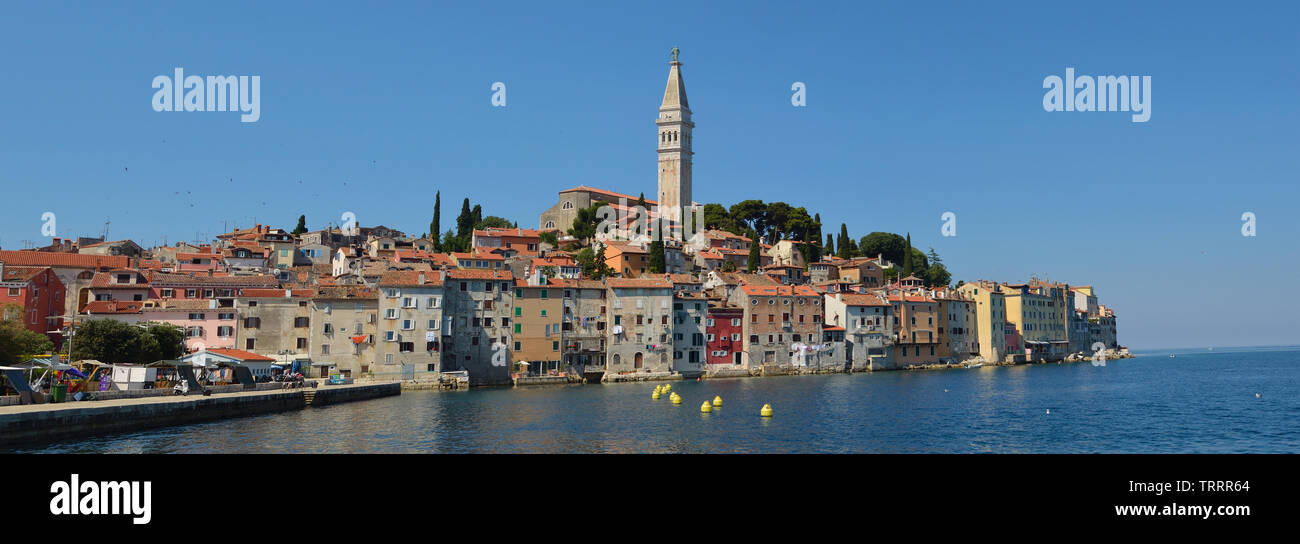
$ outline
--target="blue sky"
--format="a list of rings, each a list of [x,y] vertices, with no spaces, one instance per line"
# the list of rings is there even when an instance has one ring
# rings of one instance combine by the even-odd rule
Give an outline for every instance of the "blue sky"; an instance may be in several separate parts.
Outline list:
[[[730,204],[743,199],[782,200],[820,214],[829,233],[845,222],[855,238],[877,230],[910,233],[916,247],[935,247],[957,279],[1025,280],[1031,275],[1093,286],[1119,316],[1121,342],[1134,347],[1296,344],[1300,224],[1297,220],[1300,123],[1298,8],[1290,3],[860,3],[471,3],[447,5],[392,3],[130,3],[124,5],[15,3],[0,21],[0,101],[0,179],[8,204],[0,218],[0,248],[42,243],[40,214],[54,211],[59,236],[97,235],[110,220],[110,238],[133,238],[144,245],[213,236],[225,228],[263,222],[289,229],[301,213],[315,229],[351,210],[364,225],[383,224],[419,234],[428,229],[435,190],[443,193],[444,229],[451,224],[463,198],[529,227],[562,189],[584,184],[635,194],[655,192],[655,124],[671,47],[678,45],[695,122],[695,201]],[[261,75],[261,120],[240,124],[237,112],[153,112],[151,80],[178,67],[193,75]],[[1045,112],[1042,80],[1069,67],[1081,75],[1151,75],[1152,119],[1134,124],[1124,112]],[[507,108],[492,108],[490,86],[498,80],[507,84]],[[807,85],[807,107],[792,107],[790,86],[797,80]],[[957,237],[940,237],[940,215],[957,213]],[[1241,214],[1257,216],[1257,237],[1241,236]]]

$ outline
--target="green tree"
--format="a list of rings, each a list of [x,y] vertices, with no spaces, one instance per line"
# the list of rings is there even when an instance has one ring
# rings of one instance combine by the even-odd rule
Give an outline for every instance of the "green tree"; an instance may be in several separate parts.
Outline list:
[[[942,262],[939,256],[932,246],[929,249],[929,260],[927,268],[925,272],[925,278],[930,286],[936,287],[949,285],[951,282],[951,275]]]
[[[298,219],[297,226],[290,232],[295,236],[299,236],[307,232],[308,230],[305,223],[305,215],[301,215]]]
[[[846,224],[842,223],[841,225],[841,229],[837,245],[839,249],[837,256],[842,259],[849,259],[855,257],[852,251],[851,240],[849,236]]]
[[[449,229],[443,234],[441,243],[442,251],[448,253],[461,251],[459,246],[460,240],[452,230]]]
[[[559,247],[558,235],[553,231],[544,231],[539,233],[539,241],[550,245],[555,248]]]
[[[911,233],[907,233],[907,248],[905,253],[902,257],[902,274],[904,277],[911,276]]]
[[[142,360],[151,361],[162,359],[176,359],[184,353],[184,331],[180,327],[165,323],[151,323],[147,324],[144,333],[152,339],[152,344],[157,351],[152,353],[153,357],[142,357]]]
[[[752,237],[747,263],[747,272],[752,273],[756,273],[761,265],[760,250],[760,244],[757,233],[751,231],[751,239]]]
[[[638,235],[643,234],[641,223],[644,221],[648,221],[648,214],[644,197],[644,193],[641,193],[637,200],[635,212],[636,216],[632,218],[632,224],[636,225],[633,232]]]
[[[435,202],[433,216],[429,230],[429,235],[432,240],[433,248],[435,252],[443,252],[442,243],[439,237],[441,230],[440,225],[441,221],[440,216],[440,191],[436,191]]]
[[[736,224],[725,207],[720,204],[714,203],[704,204],[703,210],[704,222],[704,228],[722,230],[730,232],[736,232]]]
[[[151,362],[142,359],[144,348],[142,328],[111,319],[94,319],[84,321],[75,327],[72,339],[72,350],[69,359],[76,360],[92,359],[111,364]],[[157,342],[150,336],[151,341]]]
[[[796,209],[784,202],[775,202],[768,204],[764,216],[764,221],[768,226],[770,230],[768,237],[769,243],[774,244],[780,240],[788,238],[798,239],[791,235],[790,222],[797,214]],[[806,209],[802,216],[807,217]],[[811,217],[806,223],[811,224]]]
[[[826,238],[826,244],[825,253],[828,255],[835,255],[835,246],[833,240],[833,236],[827,233]]]
[[[480,204],[475,204],[472,209],[471,214],[471,225],[479,225],[483,221],[482,208]],[[472,237],[472,232],[470,234]]]
[[[752,231],[754,242],[758,241],[758,233],[764,232],[767,227],[765,220],[767,206],[760,200],[756,200],[750,199],[733,205],[730,209],[730,215],[735,223]]]
[[[0,325],[0,363],[21,363],[32,356],[49,352],[53,350],[53,343],[47,336],[26,329],[19,320],[1,320]]]
[[[502,229],[515,228],[512,222],[504,218],[497,216],[488,216],[475,223],[474,230],[482,230],[490,228],[498,228]]]
[[[599,208],[608,204],[604,202],[598,202],[587,208],[583,208],[578,210],[571,227],[568,231],[569,235],[584,243],[589,243],[592,238],[597,234],[597,230],[602,220]]]
[[[861,239],[859,247],[863,255],[867,257],[874,257],[878,255],[891,262],[901,264],[905,258],[908,242],[900,235],[884,232],[873,232]]]
[[[603,243],[598,241],[594,247],[587,247],[578,252],[575,259],[582,269],[583,275],[589,279],[598,280],[612,275],[616,272],[606,263],[604,256],[605,248]]]
[[[468,246],[467,241],[471,239],[473,227],[476,221],[471,210],[469,198],[464,198],[461,211],[457,219],[457,227],[455,236],[457,239],[455,247],[449,251],[464,251]]]
[[[721,271],[726,272],[736,272],[736,267],[734,262],[729,260],[725,261],[721,267]]]
[[[662,239],[662,231],[660,231],[657,237],[658,239],[649,244],[649,256],[648,269],[650,273],[661,274],[666,271],[666,261],[665,248]]]

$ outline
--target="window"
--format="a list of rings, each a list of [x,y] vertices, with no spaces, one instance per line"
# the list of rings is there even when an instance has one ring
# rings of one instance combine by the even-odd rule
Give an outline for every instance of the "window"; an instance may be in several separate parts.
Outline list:
[[[229,326],[221,326],[217,328],[217,336],[219,337],[228,338],[233,336],[233,327]]]
[[[404,353],[409,353],[414,351],[414,342],[400,342],[399,345],[399,352]]]
[[[253,329],[260,328],[260,317],[249,317],[244,319],[244,327],[246,328]]]
[[[305,349],[307,346],[307,338],[296,338],[296,349]]]
[[[323,326],[323,333],[326,334],[333,334],[334,332],[333,327],[331,323],[325,323]]]
[[[320,351],[322,355],[329,355],[330,353],[330,346],[327,344],[323,344],[321,345],[321,349]]]
[[[294,321],[294,328],[304,328],[309,326],[309,317],[297,317]]]
[[[204,320],[205,318],[205,314],[201,313],[191,313],[188,317],[189,320]]]
[[[255,349],[255,339],[251,338],[247,338],[246,340],[245,347],[246,350],[251,350]]]
[[[160,289],[160,296],[164,298],[169,298],[173,297],[173,290],[169,288],[165,289]]]
[[[402,330],[413,330],[414,328],[413,320],[406,319],[408,320],[403,320],[402,325]]]

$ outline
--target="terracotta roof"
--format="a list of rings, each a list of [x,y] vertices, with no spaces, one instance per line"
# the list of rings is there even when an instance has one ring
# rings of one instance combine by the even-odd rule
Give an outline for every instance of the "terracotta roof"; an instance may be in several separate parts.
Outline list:
[[[672,288],[673,284],[665,278],[609,278],[605,280],[608,287],[617,289],[622,288]]]
[[[286,298],[286,291],[293,297],[302,297],[309,298],[315,295],[315,289],[275,289],[253,288],[245,288],[240,290],[238,296],[244,298]]]
[[[622,253],[644,254],[648,254],[648,249],[637,246],[629,243],[616,241],[605,241],[606,250],[608,251],[612,250],[615,255]]]
[[[316,299],[370,299],[377,298],[377,292],[373,289],[368,287],[356,285],[351,285],[347,286],[323,286],[317,289]]]
[[[82,313],[87,314],[129,314],[140,313],[143,307],[143,301],[92,301],[87,304]]]
[[[38,275],[49,267],[25,267],[11,266],[5,265],[3,277],[0,281],[9,282],[24,282],[29,281]]]
[[[61,253],[30,251],[12,251],[0,250],[0,260],[11,266],[45,266],[57,268],[90,268],[97,269],[124,268],[130,266],[130,258],[123,256],[87,255],[71,253]]]
[[[744,284],[739,287],[747,294],[753,296],[819,296],[816,292],[809,287],[804,285],[785,286],[779,285],[754,285]]]
[[[473,230],[474,236],[483,237],[524,237],[535,238],[539,236],[539,231],[530,229],[514,228],[497,228],[494,227],[481,230],[477,229]]]
[[[269,357],[242,350],[223,348],[207,348],[207,352],[234,358],[241,361],[257,361],[262,362],[275,361],[274,358]]]
[[[432,287],[442,286],[443,282],[440,271],[394,270],[390,270],[383,273],[378,283],[382,286],[409,286]],[[420,275],[424,275],[424,283],[420,282]]]
[[[490,279],[513,280],[513,275],[509,270],[497,269],[492,270],[480,269],[448,269],[448,279]]]
[[[842,331],[846,330],[844,327],[838,326],[827,325],[823,324],[823,331]]]
[[[148,278],[138,271],[129,269],[120,269],[104,272],[98,272],[93,277],[89,287],[96,289],[147,289],[150,287]],[[137,280],[145,280],[141,283],[131,284],[119,284],[111,282],[116,274],[129,274],[135,275]]]
[[[135,243],[128,239],[124,239],[122,240],[108,241],[89,244],[79,247],[86,248],[101,246],[108,245],[120,244],[128,242]]]
[[[590,187],[583,185],[571,189],[560,191],[560,194],[571,192],[590,192],[616,198],[620,197],[625,198],[631,203],[635,203],[638,199],[638,197]],[[646,204],[658,204],[655,200],[645,199]]]
[[[548,284],[564,288],[597,289],[605,289],[606,285],[602,282],[598,280],[582,279],[550,279]]]
[[[144,306],[143,311],[180,311],[213,309],[222,310],[233,312],[234,308],[211,308],[210,299],[170,299],[168,300],[155,300],[145,301],[152,304]]]
[[[840,294],[838,298],[845,304],[851,306],[888,306],[887,302],[883,300],[878,296],[871,294]]]
[[[449,254],[457,261],[465,259],[498,260],[504,260],[504,257],[497,253],[493,253],[485,248],[476,248],[476,251],[472,253],[466,252],[456,252]]]
[[[279,287],[279,282],[275,277],[263,275],[255,276],[239,276],[219,275],[209,276],[205,273],[192,275],[186,274],[176,274],[154,273],[150,281],[155,285],[200,285],[242,287],[260,287],[264,288]]]

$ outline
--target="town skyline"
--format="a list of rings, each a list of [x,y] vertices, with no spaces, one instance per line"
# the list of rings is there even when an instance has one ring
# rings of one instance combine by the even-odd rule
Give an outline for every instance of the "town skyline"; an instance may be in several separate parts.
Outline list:
[[[911,234],[918,249],[936,248],[956,280],[1028,281],[1032,277],[1092,285],[1119,311],[1126,344],[1135,348],[1294,344],[1285,316],[1296,294],[1260,298],[1241,270],[1284,271],[1300,267],[1286,204],[1295,202],[1295,158],[1286,152],[1297,108],[1279,95],[1286,86],[1249,89],[1255,110],[1232,103],[1229,82],[1193,80],[1186,55],[1228,66],[1241,56],[1258,59],[1233,68],[1239,75],[1261,73],[1280,53],[1261,50],[1285,24],[1255,21],[1248,34],[1231,14],[1217,22],[1204,11],[1174,15],[1185,27],[1125,35],[1139,24],[1109,21],[1093,51],[1078,45],[1033,52],[1015,47],[1043,40],[1047,31],[1016,29],[998,46],[959,24],[962,7],[934,21],[936,30],[909,30],[941,44],[946,30],[981,46],[943,60],[924,48],[886,48],[901,30],[862,40],[834,32],[815,37],[810,20],[826,27],[826,11],[792,14],[782,48],[755,29],[707,34],[725,18],[706,13],[683,22],[677,37],[639,30],[616,42],[610,34],[563,39],[527,27],[540,14],[521,7],[496,24],[482,20],[421,43],[405,28],[384,42],[362,17],[354,28],[342,24],[343,13],[320,12],[323,22],[384,44],[305,57],[292,43],[252,35],[259,23],[236,25],[246,42],[216,53],[204,40],[166,53],[143,48],[149,37],[175,42],[176,31],[111,39],[95,23],[115,16],[90,7],[66,23],[85,36],[62,44],[49,41],[54,18],[37,14],[0,40],[41,44],[43,54],[14,61],[4,81],[14,102],[28,106],[6,117],[3,185],[40,209],[0,217],[0,249],[48,245],[41,233],[43,211],[56,213],[58,237],[97,236],[111,220],[109,239],[132,239],[147,246],[264,223],[289,230],[300,214],[314,231],[352,211],[363,226],[383,225],[419,235],[432,217],[434,192],[442,191],[444,230],[462,197],[527,228],[559,191],[583,185],[654,197],[648,140],[671,46],[679,46],[697,123],[695,202],[729,205],[745,200],[783,201],[821,215],[825,234],[846,223],[854,240],[875,231]],[[162,113],[149,110],[149,79],[179,67],[201,74],[261,74],[262,119],[245,125],[229,113]],[[1088,73],[1152,74],[1155,113],[1147,123],[1131,124],[1126,114],[1044,112],[1040,82],[1069,67]],[[1229,311],[1245,298],[1254,309],[1214,340],[1191,328],[1194,315]],[[98,107],[79,111],[55,70],[71,66],[99,91]],[[438,69],[416,69],[412,86],[384,86],[416,59],[437,59]],[[1212,27],[1232,38],[1210,45],[1166,45]],[[267,23],[293,28],[288,7],[267,7]],[[474,41],[471,35],[492,27],[514,33],[498,42]],[[1240,236],[1242,212],[1260,217],[1257,237]],[[807,83],[807,106],[790,105],[793,82]],[[491,106],[492,83],[507,85],[507,106]],[[942,213],[957,216],[957,237],[942,237]],[[776,24],[777,11],[753,13],[756,28]],[[82,59],[82,46],[98,36],[109,46]],[[964,100],[960,81],[989,83]],[[188,9],[150,16],[159,28]],[[916,13],[890,13],[906,23],[927,20]],[[966,13],[977,23],[1005,12]],[[1010,51],[1017,63],[996,58]]]

